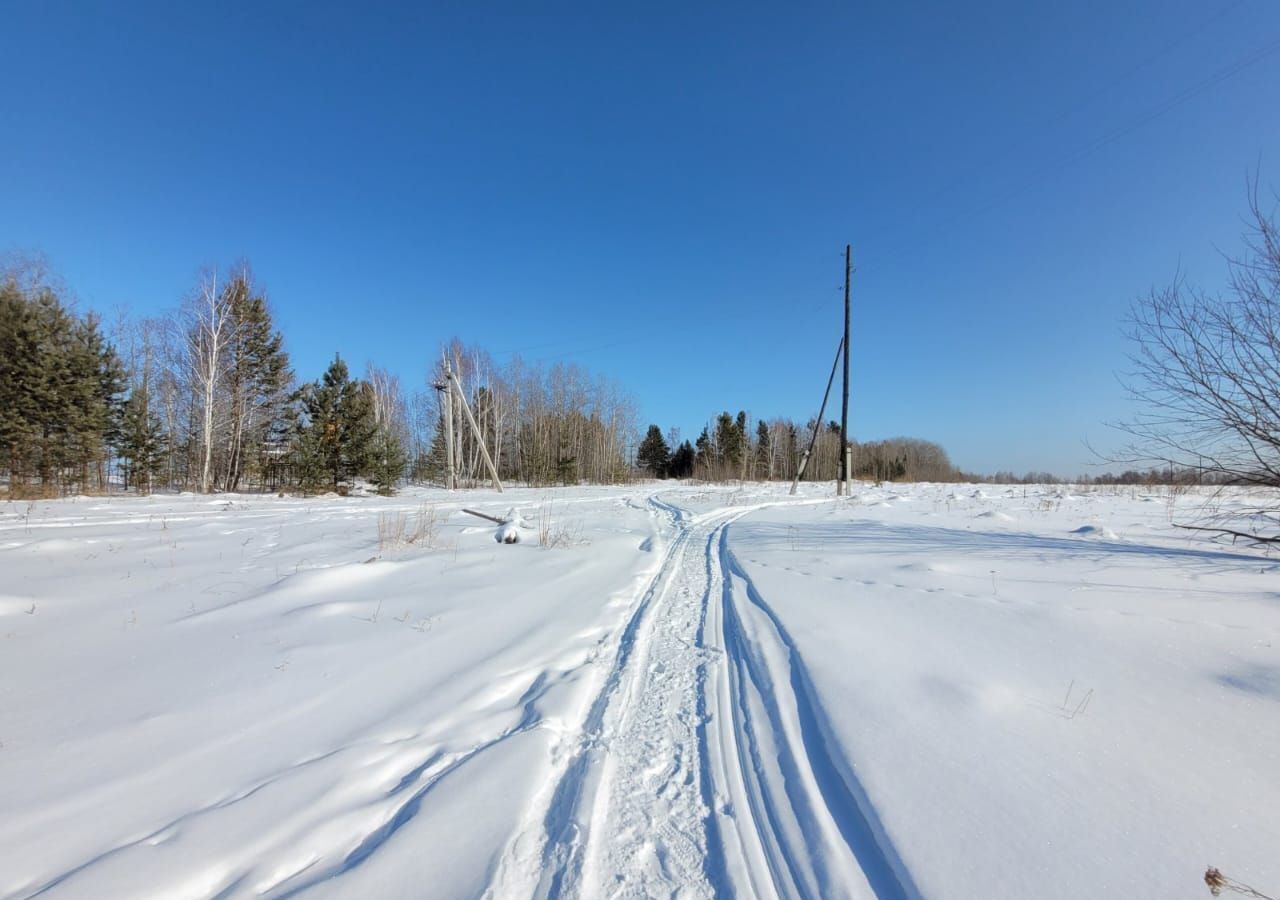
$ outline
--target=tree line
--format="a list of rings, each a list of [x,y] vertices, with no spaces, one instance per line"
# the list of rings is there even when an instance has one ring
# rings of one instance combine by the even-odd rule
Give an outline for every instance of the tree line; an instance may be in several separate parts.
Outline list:
[[[640,471],[658,477],[790,481],[814,427],[783,418],[752,421],[746,412],[718,414],[692,443],[652,426],[636,448],[636,403],[630,394],[610,381],[571,364],[531,365],[516,357],[501,365],[484,350],[455,340],[445,347],[419,391],[405,391],[398,377],[373,364],[358,378],[339,355],[315,381],[299,382],[264,290],[246,263],[222,272],[209,269],[171,315],[118,322],[109,336],[98,315],[78,313],[54,279],[32,267],[15,267],[0,275],[0,476],[12,497],[102,490],[114,485],[145,494],[154,490],[343,492],[361,478],[386,494],[403,480],[470,486],[485,480],[480,437],[502,479],[533,485],[622,482]],[[854,477],[875,480],[950,480],[960,475],[939,445],[916,438],[854,443]],[[805,478],[834,480],[839,466],[839,426],[831,421],[818,428]],[[461,402],[449,402],[445,368],[453,372],[477,428],[472,430]]]
[[[480,480],[479,442],[464,424],[460,403],[449,409],[436,389],[445,359],[458,375],[468,403],[503,477],[534,484],[618,481],[630,476],[629,444],[634,430],[634,401],[618,387],[575,366],[496,365],[485,352],[453,341],[421,391],[405,392],[398,377],[373,364],[358,378],[338,355],[316,381],[299,382],[262,286],[247,265],[202,273],[194,289],[170,315],[118,322],[109,336],[99,315],[77,312],[65,289],[39,267],[24,263],[0,272],[0,481],[11,496],[46,496],[121,487],[145,494],[155,490],[344,492],[359,478],[388,494],[404,479],[444,482],[446,434],[454,438],[455,481],[466,485]]]
[[[475,485],[485,479],[479,440],[460,403],[446,402],[445,369],[452,370],[501,479],[533,485],[619,482],[636,475],[707,480],[792,480],[810,443],[805,480],[835,481],[840,465],[839,424],[777,418],[753,420],[746,411],[718,413],[692,441],[652,423],[637,446],[636,401],[617,384],[571,364],[531,365],[516,357],[501,365],[483,349],[452,341],[432,364],[421,390],[407,391],[396,376],[373,364],[356,378],[338,355],[315,381],[299,382],[262,287],[244,263],[224,272],[209,270],[169,316],[121,321],[109,330],[94,313],[78,313],[63,286],[38,267],[23,264],[0,271],[0,484],[12,496],[40,496],[121,487],[143,493],[155,490],[344,492],[360,478],[387,494],[403,481]],[[1009,483],[1055,483],[1067,480],[1048,472],[972,474],[957,469],[939,444],[916,437],[851,443],[854,479],[876,481],[963,481]],[[1196,454],[1194,465],[1171,459],[1161,466],[1076,477],[1072,482],[1100,484],[1225,484],[1257,481],[1211,456]]]
[[[812,450],[802,478],[807,481],[828,481],[837,479],[840,466],[840,423],[830,420],[816,429],[814,420],[801,424],[786,418],[759,419],[753,423],[745,410],[734,415],[724,410],[705,426],[694,442],[680,441],[678,430],[665,432],[656,424],[651,424],[637,450],[637,466],[649,476],[659,478],[695,478],[711,481],[742,480],[794,480],[804,451],[812,442]],[[853,479],[876,481],[945,481],[964,480],[968,477],[952,464],[945,450],[937,443],[916,438],[901,437],[866,442],[850,441]]]
[[[0,273],[0,479],[11,496],[40,496],[121,487],[145,494],[154,490],[344,492],[359,478],[387,494],[403,481],[449,484],[448,460],[455,462],[451,482],[466,487],[486,480],[479,440],[460,403],[446,402],[445,369],[452,370],[501,479],[533,485],[619,482],[639,473],[658,478],[791,481],[809,444],[813,444],[804,479],[829,482],[839,476],[839,424],[777,418],[753,420],[746,411],[716,414],[692,442],[653,423],[632,453],[636,424],[635,400],[616,384],[571,364],[529,365],[517,357],[501,365],[482,349],[454,340],[433,363],[421,390],[405,391],[398,377],[373,364],[358,378],[337,355],[317,380],[299,383],[262,287],[243,263],[223,273],[209,270],[171,315],[120,322],[110,331],[94,313],[78,313],[57,281],[29,265]],[[1055,483],[1065,480],[1049,472],[976,476],[955,468],[940,444],[902,437],[851,443],[854,479],[874,481],[976,481],[1010,483]],[[1094,484],[1225,483],[1234,479],[1210,467],[1166,466],[1072,479]]]

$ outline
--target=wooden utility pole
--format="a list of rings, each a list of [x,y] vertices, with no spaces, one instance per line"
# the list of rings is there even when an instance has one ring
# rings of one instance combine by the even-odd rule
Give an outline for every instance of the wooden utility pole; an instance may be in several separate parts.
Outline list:
[[[447,442],[446,459],[448,470],[447,485],[449,489],[456,489],[457,485],[458,466],[456,457],[455,418],[452,390],[447,380],[445,384],[446,430],[446,438]]]
[[[847,244],[845,254],[844,309],[843,355],[844,359],[843,372],[843,386],[841,430],[840,478],[837,488],[837,496],[847,494],[850,477],[850,459],[848,431],[849,379],[850,353],[850,292],[851,270],[851,245]]]
[[[450,490],[456,489],[456,470],[454,460],[453,422],[453,412],[451,387],[447,381],[436,381],[432,386],[438,393],[441,410],[441,418],[445,432],[445,448],[446,466],[445,487]]]
[[[497,492],[502,493],[503,488],[493,462],[486,445],[483,434],[476,421],[470,409],[461,386],[451,367],[446,363],[445,375],[452,386],[477,443],[482,455],[483,460],[490,475],[493,486]]]
[[[444,404],[443,415],[445,427],[446,447],[446,464],[447,468],[446,483],[446,488],[450,490],[457,489],[457,467],[455,455],[454,420],[454,414],[451,384],[447,378],[442,382],[437,382],[433,385],[437,391],[441,393]],[[442,369],[448,374],[449,365],[446,353],[442,350]]]

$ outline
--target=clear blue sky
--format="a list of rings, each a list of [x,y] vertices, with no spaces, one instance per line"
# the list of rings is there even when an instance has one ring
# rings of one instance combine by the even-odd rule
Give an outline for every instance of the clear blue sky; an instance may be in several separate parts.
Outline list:
[[[418,385],[439,343],[455,334],[501,355],[570,360],[618,380],[639,397],[642,419],[680,427],[689,438],[720,408],[802,418],[815,412],[839,333],[843,244],[855,252],[852,431],[861,439],[907,434],[938,440],[967,469],[1082,471],[1091,457],[1081,442],[1114,443],[1104,424],[1128,409],[1114,375],[1125,367],[1121,320],[1131,299],[1181,270],[1211,286],[1222,278],[1219,250],[1237,247],[1249,172],[1280,186],[1280,5],[1270,0],[950,4],[569,4],[91,3],[0,0],[0,249],[41,250],[88,307],[151,314],[176,305],[203,266],[247,257],[268,290],[300,377],[315,378],[336,349],[358,369],[375,360]]]

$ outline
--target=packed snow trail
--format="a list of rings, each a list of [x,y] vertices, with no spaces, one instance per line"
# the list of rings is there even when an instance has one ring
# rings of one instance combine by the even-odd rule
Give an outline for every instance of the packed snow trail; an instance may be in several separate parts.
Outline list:
[[[702,807],[697,788],[696,751],[697,690],[690,660],[676,658],[684,651],[695,650],[702,597],[678,596],[676,614],[681,620],[668,629],[673,593],[680,594],[686,567],[698,561],[687,552],[700,526],[683,511],[651,497],[652,509],[669,520],[670,539],[656,573],[638,600],[620,638],[610,672],[590,706],[577,745],[569,753],[553,789],[508,850],[490,887],[491,896],[537,896],[548,897],[615,894],[624,889],[652,896],[660,893],[708,896],[711,890],[700,868],[706,849]],[[665,775],[663,795],[656,798],[666,812],[661,836],[638,833],[635,823],[656,794],[635,796],[640,784],[655,783]],[[598,857],[606,834],[626,843],[605,852],[629,851],[623,862],[606,875]],[[646,689],[661,690],[661,703],[652,697],[636,715]],[[671,770],[635,771],[651,762],[671,765]],[[619,794],[623,807],[611,811],[610,800]],[[597,883],[603,877],[617,885],[610,889]],[[648,718],[655,710],[664,717],[656,722]],[[726,513],[717,511],[710,519],[722,519]],[[649,837],[656,837],[648,847],[642,846]]]
[[[695,516],[653,497],[649,503],[668,516],[675,532],[657,572],[635,606],[604,684],[592,703],[576,747],[568,757],[532,833],[516,835],[490,887],[492,896],[580,897],[841,897],[910,900],[919,896],[842,757],[828,750],[821,715],[792,644],[726,549],[729,525],[760,506],[721,508]],[[739,588],[749,609],[738,609]]]

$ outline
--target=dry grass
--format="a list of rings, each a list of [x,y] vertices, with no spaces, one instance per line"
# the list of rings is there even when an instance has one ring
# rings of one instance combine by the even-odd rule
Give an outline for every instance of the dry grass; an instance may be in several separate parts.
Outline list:
[[[379,515],[378,526],[378,544],[380,552],[413,546],[434,549],[440,528],[447,516],[439,516],[434,506],[422,505],[414,516],[404,512],[384,512]]]
[[[582,523],[565,523],[554,518],[554,505],[548,502],[539,507],[537,521],[538,545],[549,549],[587,543],[582,536]]]

